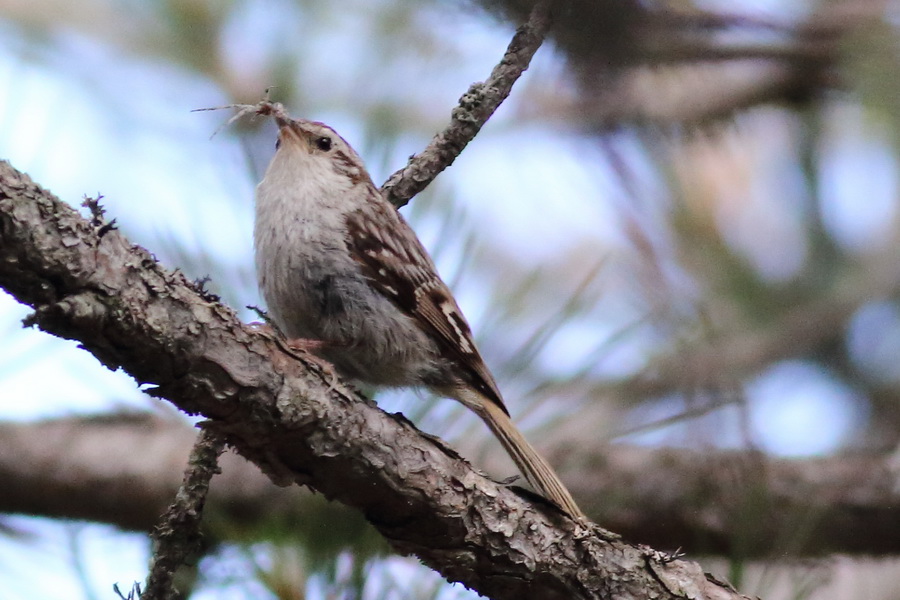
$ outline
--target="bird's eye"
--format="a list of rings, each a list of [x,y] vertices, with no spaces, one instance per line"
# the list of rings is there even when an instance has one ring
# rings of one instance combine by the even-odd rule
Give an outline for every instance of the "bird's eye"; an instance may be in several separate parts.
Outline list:
[[[318,149],[324,152],[329,151],[332,147],[332,139],[326,136],[322,136],[315,140],[315,144]]]
[[[275,147],[277,151],[280,147],[281,143],[281,139],[279,136],[276,141],[275,146]]]

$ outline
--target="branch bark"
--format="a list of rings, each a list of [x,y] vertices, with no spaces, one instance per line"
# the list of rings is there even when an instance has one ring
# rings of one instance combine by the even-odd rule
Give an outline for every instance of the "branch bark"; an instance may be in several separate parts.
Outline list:
[[[199,555],[202,547],[201,521],[211,479],[221,472],[217,460],[225,448],[225,441],[211,430],[203,429],[192,450],[181,486],[161,522],[151,534],[154,544],[153,556],[145,590],[139,600],[167,600],[181,598],[174,584],[176,571],[191,557]]]
[[[738,598],[733,589],[705,575],[698,565],[626,543],[595,528],[587,530],[555,511],[484,477],[438,439],[423,435],[400,415],[388,415],[312,363],[307,364],[281,352],[268,337],[238,321],[233,311],[207,296],[180,273],[165,271],[146,250],[132,245],[108,224],[88,221],[5,162],[0,163],[0,286],[36,310],[27,321],[56,336],[77,340],[107,367],[124,369],[155,396],[166,399],[188,414],[203,414],[232,447],[259,466],[275,483],[307,485],[362,512],[399,553],[413,554],[445,576],[493,598]]]

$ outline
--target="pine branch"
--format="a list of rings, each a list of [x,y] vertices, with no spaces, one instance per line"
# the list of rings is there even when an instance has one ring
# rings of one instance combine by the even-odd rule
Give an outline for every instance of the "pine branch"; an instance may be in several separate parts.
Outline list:
[[[280,485],[303,484],[361,511],[399,553],[414,554],[433,569],[492,598],[682,598],[738,598],[730,588],[706,576],[697,565],[585,529],[552,509],[487,479],[436,438],[422,434],[402,416],[387,414],[319,369],[283,353],[269,337],[238,321],[233,311],[206,296],[179,273],[164,270],[145,249],[131,245],[118,230],[95,226],[5,162],[0,163],[0,286],[35,310],[26,321],[56,336],[77,340],[109,368],[122,368],[154,394],[190,414],[202,414],[212,422],[207,425]]]

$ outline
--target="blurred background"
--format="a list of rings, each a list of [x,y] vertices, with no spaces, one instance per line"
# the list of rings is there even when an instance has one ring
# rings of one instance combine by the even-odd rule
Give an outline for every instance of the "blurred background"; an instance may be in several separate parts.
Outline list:
[[[517,422],[554,463],[587,513],[608,528],[664,550],[681,549],[746,594],[770,598],[896,598],[900,583],[900,303],[898,156],[900,137],[900,5],[875,0],[687,1],[572,0],[512,95],[450,169],[403,209],[457,295]],[[450,110],[471,83],[485,79],[530,9],[528,0],[79,0],[0,0],[0,156],[74,206],[96,195],[128,239],[149,249],[165,266],[202,279],[247,321],[257,318],[245,306],[260,304],[252,262],[253,190],[275,148],[272,124],[245,120],[215,133],[232,111],[192,113],[193,109],[260,100],[266,88],[295,115],[328,122],[354,146],[379,184],[448,123]],[[0,293],[0,587],[3,598],[110,598],[146,577],[150,530],[177,488],[193,436],[192,421],[143,393],[125,373],[108,371],[75,344],[21,328],[29,309]],[[359,516],[298,489],[277,489],[242,460],[229,455],[208,507],[206,548],[179,582],[192,598],[475,598],[411,559],[395,556]],[[475,465],[502,479],[516,472],[479,420],[451,402],[407,390],[377,393],[378,402],[459,448]]]

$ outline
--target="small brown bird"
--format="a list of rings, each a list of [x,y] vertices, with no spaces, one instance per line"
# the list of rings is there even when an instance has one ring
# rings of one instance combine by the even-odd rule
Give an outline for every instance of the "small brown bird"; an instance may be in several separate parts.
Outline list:
[[[421,386],[457,400],[476,413],[490,428],[529,481],[548,498],[576,519],[584,516],[551,467],[528,442],[512,422],[496,384],[473,341],[471,330],[446,284],[441,280],[429,255],[401,215],[379,193],[356,152],[335,131],[322,123],[289,118],[281,105],[266,101],[243,111],[273,115],[280,130],[276,152],[257,190],[254,239],[259,283],[272,319],[289,339],[307,340],[317,355],[332,363],[340,375],[369,385],[394,387]]]

